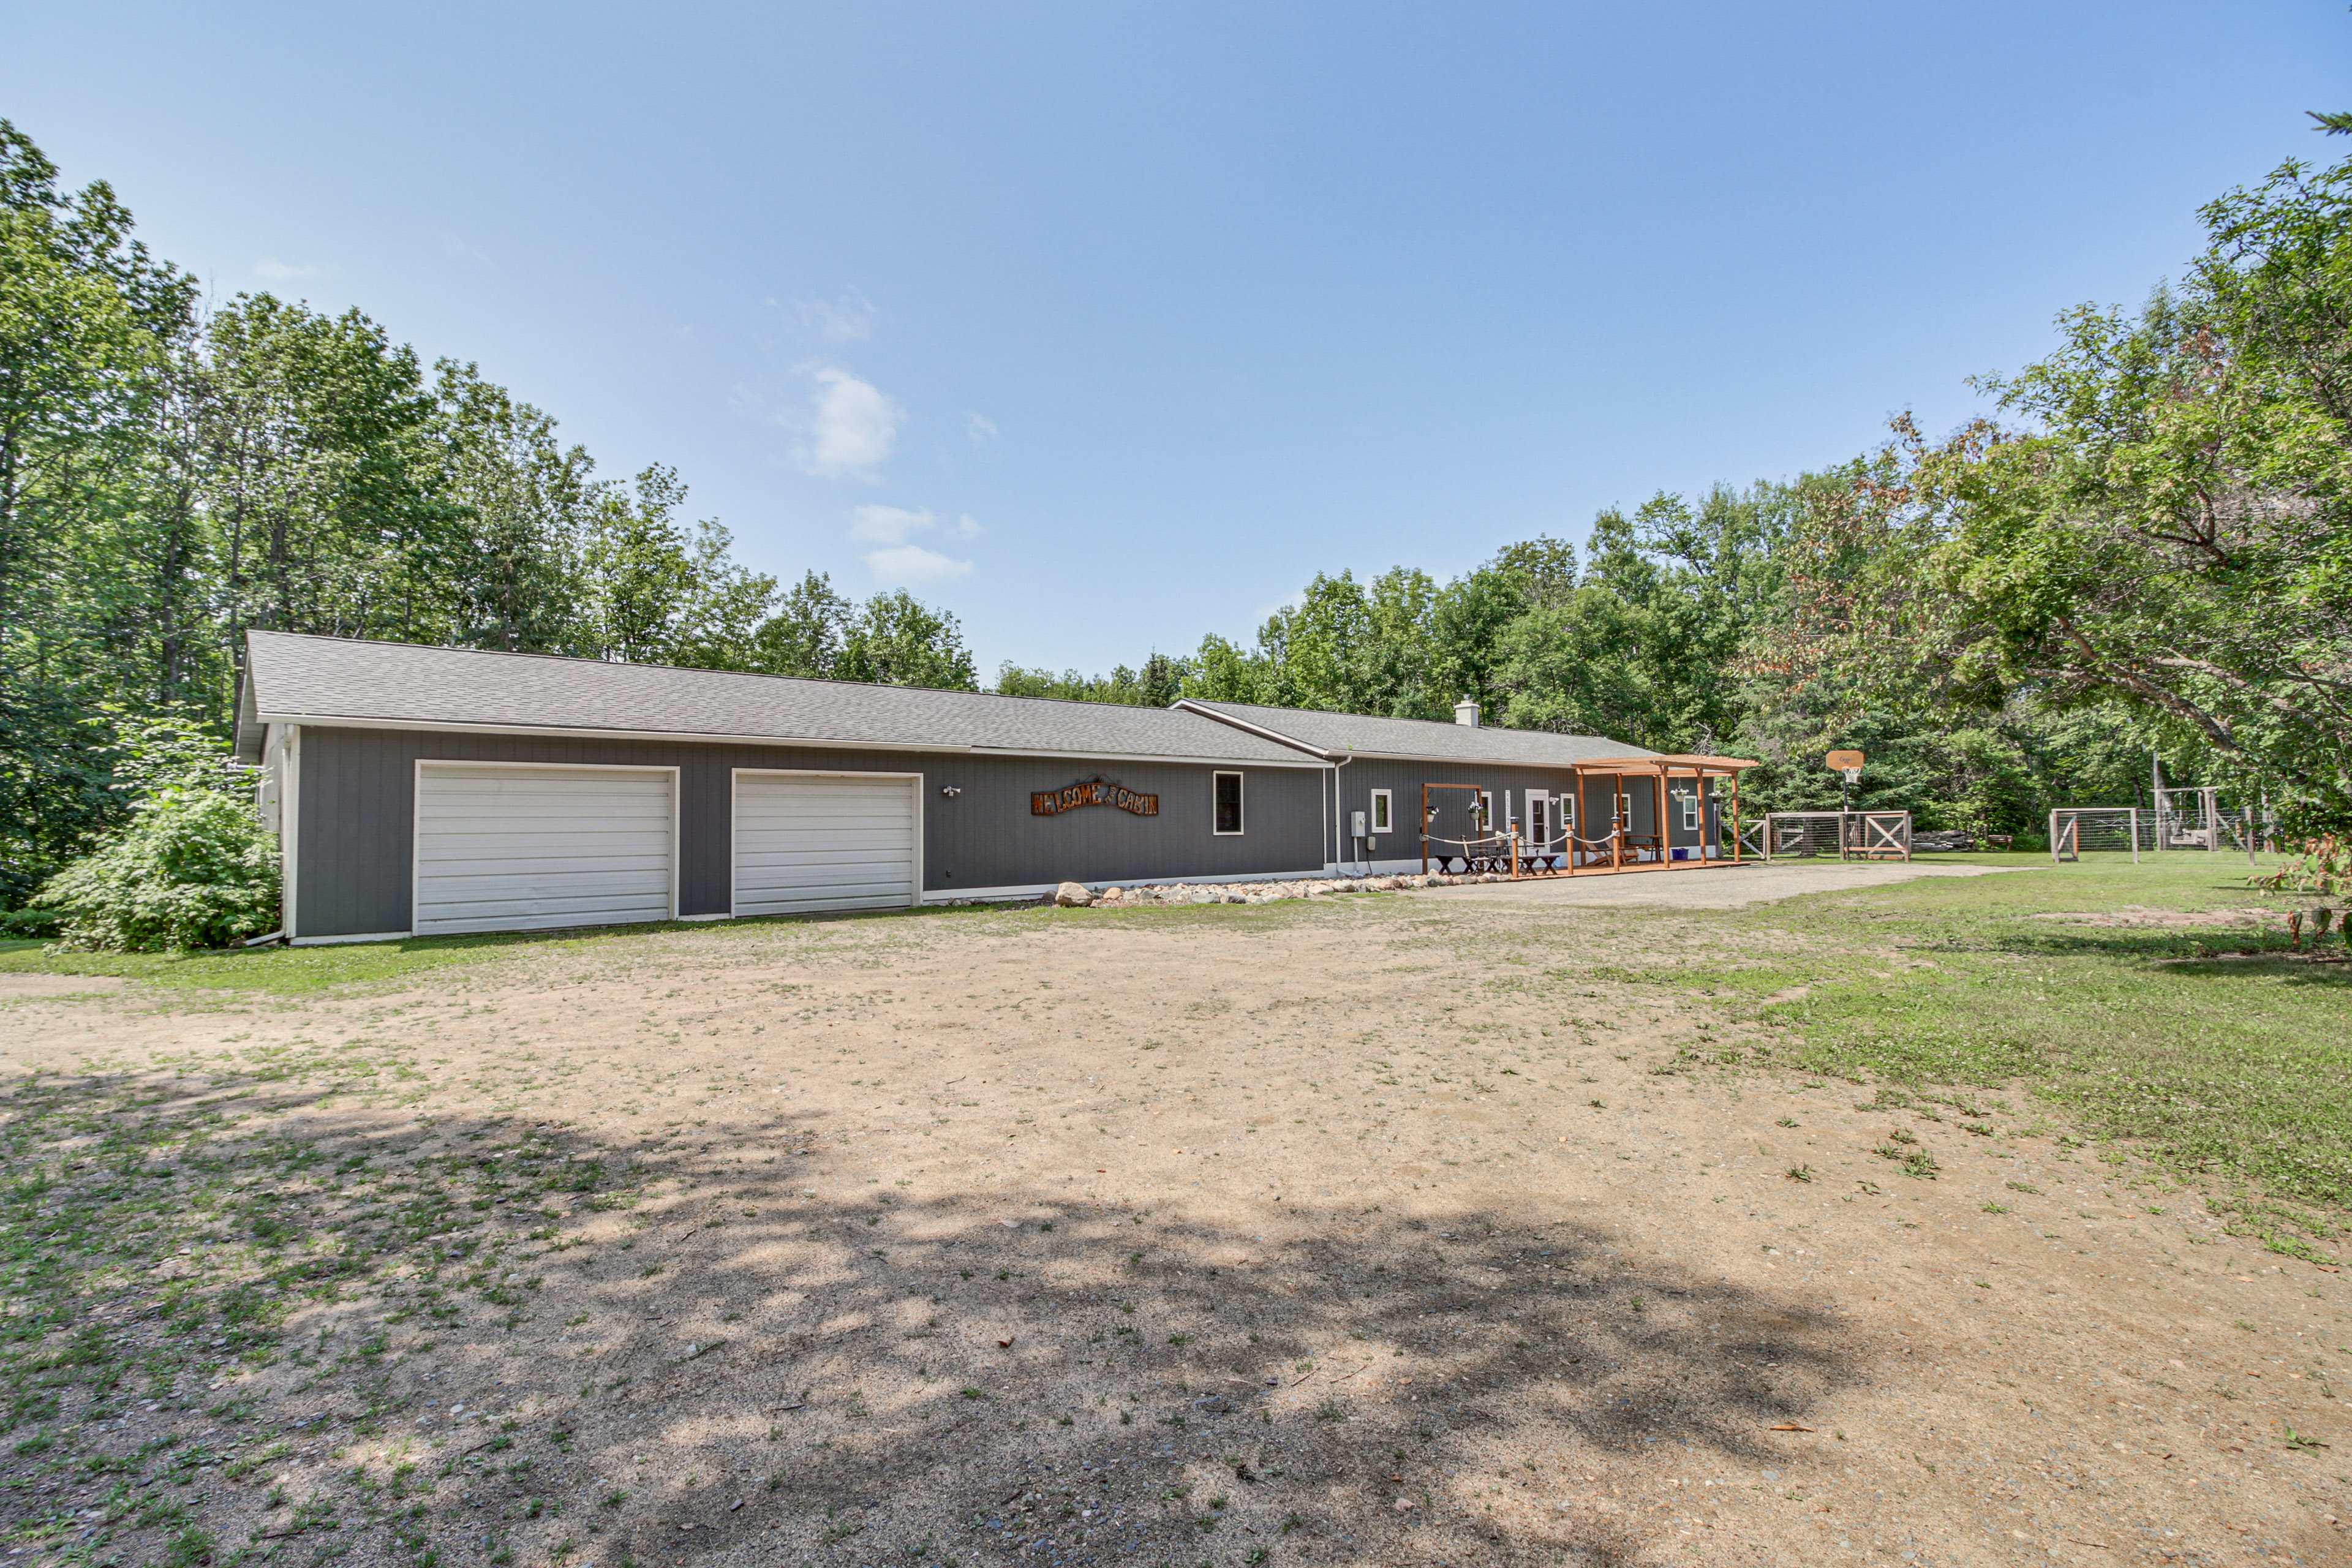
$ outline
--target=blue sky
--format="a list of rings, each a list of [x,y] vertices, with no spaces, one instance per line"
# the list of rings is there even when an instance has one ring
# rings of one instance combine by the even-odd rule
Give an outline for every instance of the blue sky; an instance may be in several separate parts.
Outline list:
[[[611,475],[671,463],[762,571],[824,570],[853,594],[902,584],[960,615],[980,659],[1095,669],[1254,627],[1317,571],[1412,564],[1449,575],[1537,532],[1580,539],[1599,508],[1836,462],[1873,444],[1898,409],[1944,429],[1976,408],[1963,378],[2044,353],[2053,314],[2080,300],[2135,303],[2198,248],[2197,205],[2290,156],[2329,156],[2303,110],[2352,108],[2352,17],[2338,0],[2086,5],[1065,5],[173,6],[0,0],[0,107],[79,182],[111,179],[152,245],[228,294],[258,288],[367,311],[427,354],[463,357],[556,416]]]

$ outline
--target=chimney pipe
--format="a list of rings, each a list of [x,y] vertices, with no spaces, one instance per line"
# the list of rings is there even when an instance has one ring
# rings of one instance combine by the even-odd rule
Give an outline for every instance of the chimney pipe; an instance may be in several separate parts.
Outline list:
[[[1480,710],[1476,700],[1465,696],[1454,705],[1455,722],[1459,725],[1475,728],[1480,725]]]

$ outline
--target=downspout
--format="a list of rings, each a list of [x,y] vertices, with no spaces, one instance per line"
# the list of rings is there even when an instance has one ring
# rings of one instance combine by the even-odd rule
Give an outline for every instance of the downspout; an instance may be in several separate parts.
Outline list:
[[[1329,792],[1318,791],[1318,808],[1325,816],[1326,840],[1327,848],[1332,845],[1331,831],[1336,803],[1336,770],[1333,773],[1333,789]],[[1327,858],[1327,867],[1336,867],[1337,861],[1333,858]]]
[[[1352,749],[1336,760],[1332,769],[1332,826],[1334,830],[1334,866],[1347,864],[1339,851],[1345,837],[1346,817],[1340,783],[1340,772],[1352,759]],[[1369,875],[1369,862],[1365,861],[1365,874]]]

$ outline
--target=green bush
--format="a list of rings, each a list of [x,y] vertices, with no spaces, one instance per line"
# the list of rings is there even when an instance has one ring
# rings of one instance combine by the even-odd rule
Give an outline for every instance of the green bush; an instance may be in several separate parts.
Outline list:
[[[249,795],[249,773],[234,763],[222,743],[175,721],[148,724],[123,740],[122,787],[134,795],[128,821],[100,837],[89,853],[49,879],[27,903],[29,911],[54,914],[60,943],[67,948],[136,951],[217,947],[276,925],[280,896],[275,837],[260,826]]]
[[[48,910],[19,909],[0,914],[0,936],[16,939],[54,937],[59,931],[60,921],[56,912]]]

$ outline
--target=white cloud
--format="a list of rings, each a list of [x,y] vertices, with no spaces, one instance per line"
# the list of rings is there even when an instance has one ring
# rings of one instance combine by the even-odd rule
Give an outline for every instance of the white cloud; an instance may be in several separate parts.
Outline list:
[[[853,475],[870,478],[870,470],[888,458],[905,411],[877,388],[845,371],[831,366],[815,366],[808,371],[817,384],[807,426],[809,438],[803,459],[807,471],[821,477]]]
[[[456,234],[446,233],[441,236],[441,247],[444,254],[453,258],[472,260],[495,268],[496,265],[488,255]]]
[[[880,505],[862,505],[854,510],[855,520],[849,537],[854,542],[889,545],[904,544],[911,533],[936,527],[936,520],[928,510],[915,510]]]
[[[291,265],[269,256],[263,256],[257,258],[252,270],[265,281],[273,284],[282,284],[321,276],[327,269],[315,264]]]
[[[935,583],[968,575],[975,569],[973,562],[954,560],[942,553],[912,543],[869,552],[864,560],[878,580],[887,584],[909,584]]]
[[[877,504],[856,507],[853,511],[854,521],[848,537],[854,542],[893,546],[904,544],[916,533],[939,529],[956,541],[978,538],[985,530],[971,514],[961,514],[951,521],[943,522],[927,509],[910,510]]]
[[[798,301],[798,310],[803,322],[826,340],[836,342],[860,341],[869,338],[877,309],[859,290],[849,287],[834,301]]]
[[[968,416],[968,433],[974,445],[982,445],[999,436],[998,427],[985,416],[976,413],[970,413]]]

